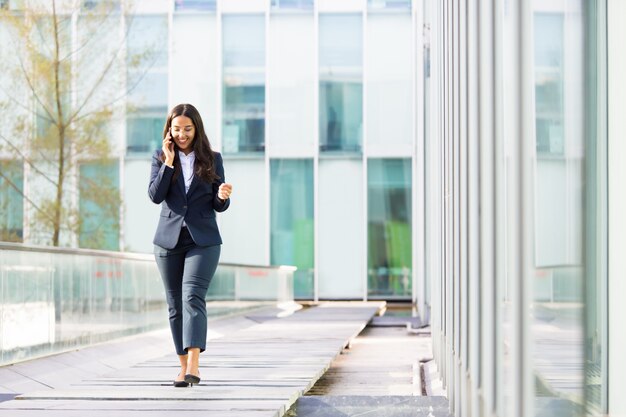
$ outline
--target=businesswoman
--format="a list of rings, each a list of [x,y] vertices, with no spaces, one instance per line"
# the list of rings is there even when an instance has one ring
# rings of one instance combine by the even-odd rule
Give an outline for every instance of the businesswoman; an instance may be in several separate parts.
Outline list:
[[[207,318],[205,298],[211,280],[217,268],[222,242],[216,221],[216,212],[223,212],[229,207],[232,185],[225,183],[223,161],[220,153],[212,151],[198,111],[191,104],[180,104],[171,109],[164,126],[162,148],[153,154],[148,195],[153,202],[161,205],[161,212],[153,243],[156,262],[165,286],[171,332],[181,367],[180,373],[174,380],[174,386],[183,387],[200,382],[199,367],[199,354],[206,348]]]

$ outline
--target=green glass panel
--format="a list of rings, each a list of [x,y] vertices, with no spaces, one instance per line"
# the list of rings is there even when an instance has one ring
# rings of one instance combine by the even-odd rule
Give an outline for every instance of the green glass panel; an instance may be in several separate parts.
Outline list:
[[[276,265],[292,265],[298,268],[294,276],[294,294],[296,298],[312,299],[314,294],[313,281],[314,251],[313,187],[313,161],[308,159],[280,159],[271,161],[271,264]]]
[[[411,296],[412,266],[411,198],[411,159],[369,159],[368,164],[368,292],[371,297],[394,297],[405,298]]]

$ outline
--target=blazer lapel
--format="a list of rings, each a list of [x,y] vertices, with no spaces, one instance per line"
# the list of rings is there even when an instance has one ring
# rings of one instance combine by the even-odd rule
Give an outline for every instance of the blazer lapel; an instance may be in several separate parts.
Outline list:
[[[184,176],[181,169],[180,175],[178,177],[177,182],[182,194],[182,195],[186,197],[185,187]]]
[[[198,176],[194,174],[193,178],[188,191],[187,194],[187,195],[191,195],[194,190],[198,184],[199,182]]]

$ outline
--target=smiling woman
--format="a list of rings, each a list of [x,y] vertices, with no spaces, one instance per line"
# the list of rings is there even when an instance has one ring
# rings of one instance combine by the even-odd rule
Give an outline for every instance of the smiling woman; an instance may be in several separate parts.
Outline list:
[[[185,387],[200,382],[199,371],[199,353],[205,350],[207,330],[207,316],[205,298],[211,280],[216,270],[221,250],[222,241],[217,225],[215,212],[223,212],[229,207],[232,186],[226,183],[221,153],[212,151],[199,114],[195,107],[189,104],[179,104],[170,111],[164,126],[162,148],[153,155],[149,194],[151,201],[162,206],[161,214],[153,243],[155,256],[166,290],[171,332],[182,369],[174,381],[174,387]]]

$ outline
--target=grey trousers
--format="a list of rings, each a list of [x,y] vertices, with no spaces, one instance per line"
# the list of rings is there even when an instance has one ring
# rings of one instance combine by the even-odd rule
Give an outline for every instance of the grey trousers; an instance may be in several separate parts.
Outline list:
[[[205,298],[211,280],[217,268],[221,250],[221,245],[202,247],[196,245],[186,227],[181,229],[181,233],[175,248],[170,250],[155,245],[154,249],[155,259],[165,287],[168,306],[170,327],[177,355],[185,355],[188,348],[200,348],[201,353],[206,348],[207,326],[207,315]]]

